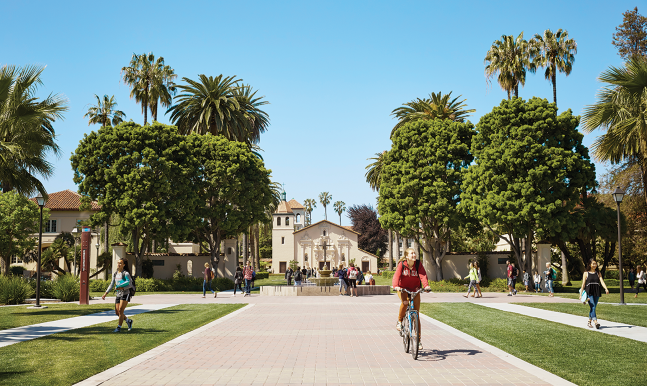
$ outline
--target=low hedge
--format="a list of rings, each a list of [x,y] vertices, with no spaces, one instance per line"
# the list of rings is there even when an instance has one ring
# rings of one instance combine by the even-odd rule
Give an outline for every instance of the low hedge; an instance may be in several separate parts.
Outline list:
[[[22,304],[28,298],[32,296],[35,292],[31,287],[28,281],[20,277],[12,276],[0,276],[0,304]]]
[[[203,282],[203,278],[187,277],[181,277],[174,279],[167,279],[145,278],[137,277],[135,281],[137,292],[191,291],[198,291],[202,290]],[[235,288],[232,279],[220,277],[214,279],[211,283],[211,287],[215,290],[222,291]],[[93,292],[105,292],[110,283],[110,280],[102,280],[98,279],[90,282],[90,290]]]
[[[268,279],[270,274],[268,273],[270,272],[256,272],[256,274],[255,279],[257,280],[264,279]]]
[[[57,277],[54,281],[52,291],[55,299],[59,299],[64,302],[78,301],[80,297],[80,287],[79,278],[75,276],[71,275],[64,275]]]
[[[13,265],[11,266],[9,271],[11,275],[18,276],[23,276],[24,268],[21,266],[15,265]]]

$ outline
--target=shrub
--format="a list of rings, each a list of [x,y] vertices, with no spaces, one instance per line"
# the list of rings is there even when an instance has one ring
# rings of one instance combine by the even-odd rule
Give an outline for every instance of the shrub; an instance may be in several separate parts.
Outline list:
[[[382,277],[387,278],[392,278],[394,275],[395,271],[383,271],[382,273]]]
[[[619,271],[617,270],[607,270],[605,271],[604,280],[611,279],[619,280]],[[624,274],[623,276],[625,276]]]
[[[488,277],[488,282],[487,291],[492,292],[508,292],[507,279],[501,278],[489,279]],[[482,289],[485,286],[481,285]]]
[[[22,278],[24,269],[22,266],[18,266],[14,265],[15,266],[10,266],[10,274],[16,276],[21,276]]]
[[[176,267],[176,269],[173,274],[173,280],[177,280],[185,278],[184,274],[182,273],[182,269],[181,264],[177,264]]]
[[[40,296],[41,298],[52,299],[54,298],[53,289],[53,281],[49,280],[41,280],[40,285]],[[29,284],[34,292],[35,295],[36,285],[36,281],[35,279],[31,279],[30,281],[29,279]]]
[[[447,279],[449,280],[433,281],[429,281],[429,285],[432,291],[437,292],[462,292],[467,290],[465,284],[469,283],[465,280],[459,279]]]
[[[110,283],[110,280],[105,280],[98,279],[94,280],[91,280],[89,286],[90,291],[93,292],[105,292],[108,287]]]
[[[255,280],[268,279],[269,277],[269,272],[256,272]]]
[[[27,280],[20,277],[12,276],[0,276],[0,304],[22,304],[28,298],[34,294],[34,292]]]
[[[147,278],[137,277],[135,280],[136,284],[137,292],[152,292],[159,291],[159,285],[160,280],[151,278]]]
[[[53,294],[55,298],[59,299],[64,302],[78,301],[80,297],[80,284],[77,277],[70,274],[60,276],[54,281],[53,286]]]
[[[234,289],[234,283],[231,279],[227,278],[220,277],[215,279],[211,282],[211,284],[212,288],[217,291],[223,291],[227,290]],[[258,279],[258,275],[257,273],[257,277]]]

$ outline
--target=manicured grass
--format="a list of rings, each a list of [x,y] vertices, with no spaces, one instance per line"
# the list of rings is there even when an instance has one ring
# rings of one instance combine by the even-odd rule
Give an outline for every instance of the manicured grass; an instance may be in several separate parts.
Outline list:
[[[28,309],[32,305],[10,306],[0,307],[0,330],[36,324],[79,316],[91,314],[114,309],[114,305],[110,304],[81,305],[75,304],[54,304],[48,303],[46,309]],[[140,304],[128,304],[128,307],[132,306]]]
[[[539,367],[579,385],[623,385],[632,386],[644,383],[647,378],[647,368],[644,361],[647,344],[640,342],[525,316],[496,310],[470,303],[422,303],[421,312]],[[422,340],[426,348],[433,348],[433,342]]]
[[[138,296],[148,295],[171,294],[202,294],[202,291],[159,291],[149,292],[137,291],[135,298]],[[104,292],[90,292],[90,297],[97,298],[101,298]],[[114,291],[106,296],[106,299],[110,298],[114,299],[115,297]],[[211,291],[206,291],[209,292]]]
[[[68,385],[73,384],[125,361],[181,335],[204,325],[244,306],[236,304],[228,305],[208,304],[204,305],[186,304],[134,316],[133,332],[111,333],[117,323],[110,322],[57,334],[0,348],[0,385]]]
[[[647,294],[642,289],[637,298],[634,298],[635,294],[635,290],[631,290],[627,280],[625,281],[624,292],[624,297],[625,303],[647,303]],[[577,281],[571,281],[572,285],[563,287],[562,292],[556,292],[554,296],[573,299],[579,299],[579,290],[581,287],[581,280]],[[600,302],[607,303],[620,303],[620,289],[619,285],[610,285],[610,283],[606,283],[610,292],[607,296],[604,292],[600,298]],[[548,293],[539,293],[529,292],[529,294],[540,296],[548,296]]]
[[[598,304],[596,311],[598,319],[606,320],[615,322],[647,327],[647,306],[622,306],[610,304]],[[570,314],[581,316],[587,316],[590,308],[587,304],[555,303],[518,303],[521,305]]]

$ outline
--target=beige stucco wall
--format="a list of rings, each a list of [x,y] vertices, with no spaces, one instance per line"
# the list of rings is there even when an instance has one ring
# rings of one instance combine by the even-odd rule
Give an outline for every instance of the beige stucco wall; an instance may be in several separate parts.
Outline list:
[[[442,262],[443,274],[444,279],[455,278],[463,278],[469,274],[469,261],[474,261],[479,257],[475,254],[447,254]],[[507,259],[510,253],[508,252],[493,252],[488,254],[488,277],[493,278],[507,278],[507,265],[498,263],[498,259]],[[436,276],[435,268],[428,272],[429,279],[435,280]],[[533,254],[533,260],[536,260],[535,254]]]

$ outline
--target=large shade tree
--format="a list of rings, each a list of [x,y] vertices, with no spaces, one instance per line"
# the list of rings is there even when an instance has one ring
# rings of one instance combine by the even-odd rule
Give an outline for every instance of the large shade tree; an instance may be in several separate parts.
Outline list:
[[[114,96],[105,95],[101,98],[95,94],[96,101],[96,105],[90,107],[85,115],[89,120],[89,124],[100,124],[104,127],[108,125],[112,125],[115,126],[122,122],[126,116],[124,112],[116,109],[117,105]]]
[[[378,208],[382,227],[395,230],[405,237],[416,240],[423,252],[423,264],[431,276],[435,275],[437,280],[443,280],[442,262],[446,254],[450,230],[468,221],[459,208],[461,186],[465,170],[473,158],[469,151],[474,129],[470,122],[454,122],[448,119],[435,119],[410,122],[396,131],[392,139],[392,148],[387,152],[382,169]]]
[[[383,255],[386,247],[387,237],[386,231],[381,227],[376,209],[370,205],[362,204],[360,205],[352,205],[348,210],[348,214],[354,231],[361,233],[358,237],[358,248],[377,255],[378,254]]]
[[[5,193],[14,189],[25,196],[37,191],[46,197],[47,193],[39,177],[48,178],[53,174],[53,166],[47,159],[49,154],[59,155],[53,123],[57,120],[63,118],[62,114],[68,109],[66,98],[57,94],[51,94],[40,101],[35,94],[42,83],[41,76],[46,67],[28,66],[21,68],[14,66],[3,66],[0,70],[0,186]]]
[[[528,43],[523,37],[523,31],[516,38],[512,35],[502,35],[501,40],[496,40],[486,54],[484,61],[486,65],[485,70],[485,74],[488,81],[492,78],[496,76],[497,81],[502,89],[507,92],[508,99],[511,99],[511,94],[518,98],[519,85],[525,85],[526,73],[528,70],[534,73],[535,69],[531,59],[533,55],[533,46]]]
[[[533,48],[533,65],[537,67],[546,67],[544,75],[547,80],[549,80],[553,87],[553,102],[556,103],[556,79],[558,72],[562,72],[567,76],[571,73],[573,64],[575,59],[574,55],[577,53],[577,45],[574,39],[570,39],[567,31],[559,29],[554,33],[548,29],[544,31],[543,35],[537,34],[531,39],[530,44]]]
[[[147,125],[148,111],[150,110],[153,120],[157,122],[158,104],[167,107],[171,105],[173,96],[176,92],[174,80],[177,76],[174,71],[170,66],[166,65],[163,57],[155,58],[154,54],[152,53],[138,55],[134,53],[128,66],[122,68],[123,81],[131,87],[131,91],[130,96],[140,103],[144,117],[144,125]]]
[[[580,120],[568,110],[557,116],[557,106],[544,99],[533,98],[528,101],[518,98],[503,101],[490,112],[482,117],[477,126],[478,133],[472,141],[472,152],[476,161],[468,169],[460,199],[468,212],[509,244],[521,267],[530,270],[532,243],[536,236],[541,239],[557,236],[568,230],[580,218],[572,215],[574,208],[579,204],[581,195],[595,187],[595,169],[589,159],[588,150],[582,143],[583,136],[577,129]],[[522,250],[522,239],[526,239],[525,251]]]
[[[199,196],[199,189],[196,182],[199,176],[199,164],[192,148],[174,127],[157,123],[141,126],[133,122],[126,122],[114,127],[107,126],[84,136],[71,159],[75,182],[79,187],[79,193],[97,201],[102,207],[102,211],[93,215],[93,222],[105,223],[110,215],[115,214],[120,218],[122,231],[131,233],[137,274],[142,274],[142,261],[152,241],[172,239],[179,242],[184,241],[195,227],[198,217],[196,211],[204,205]]]

